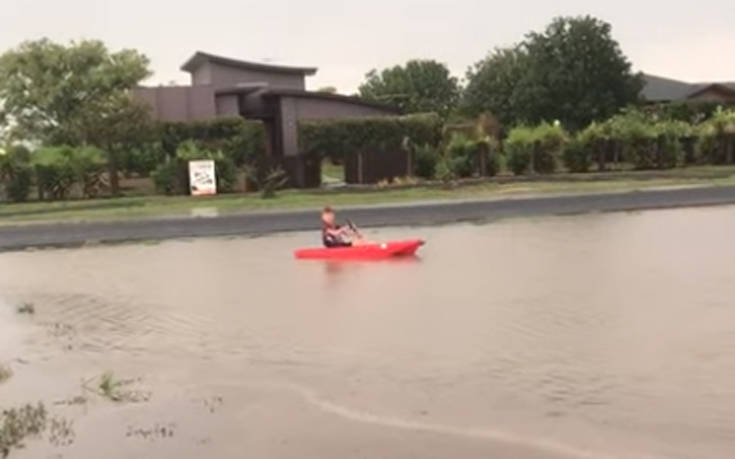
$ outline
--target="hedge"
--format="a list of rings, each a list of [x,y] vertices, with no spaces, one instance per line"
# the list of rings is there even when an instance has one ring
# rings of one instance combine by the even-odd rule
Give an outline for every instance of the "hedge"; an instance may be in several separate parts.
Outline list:
[[[569,139],[567,132],[558,124],[543,123],[534,127],[521,126],[511,130],[505,144],[508,166],[517,176],[528,172],[546,174],[555,172],[563,151]]]
[[[708,121],[699,126],[698,131],[698,138],[696,148],[698,160],[702,162],[714,164],[723,164],[735,162],[735,109],[733,110],[720,110]]]
[[[182,122],[166,122],[158,123],[158,131],[162,149],[171,158],[175,157],[177,150],[181,144],[190,140],[194,141],[203,149],[211,151],[220,151],[238,167],[247,164],[254,164],[264,156],[266,151],[266,140],[264,124],[258,121],[246,120],[240,117],[229,117],[204,121]]]
[[[362,152],[389,153],[402,150],[407,138],[415,145],[424,145],[435,146],[440,142],[442,121],[437,114],[417,114],[397,117],[377,117],[331,120],[305,121],[299,122],[299,147],[302,154],[318,156],[340,162],[347,155]]]
[[[211,159],[215,161],[215,169],[217,193],[233,192],[237,181],[237,168],[233,161],[220,152],[201,149],[198,144],[193,141],[186,141],[179,146],[176,152],[176,157],[163,164],[159,165],[152,174],[156,190],[162,193],[170,195],[181,194],[186,194],[190,193],[189,172],[188,167],[189,161]]]
[[[74,148],[66,146],[45,147],[35,151],[31,157],[31,163],[34,167],[36,172],[36,180],[40,199],[50,198],[55,199],[65,199],[75,185],[80,186],[83,197],[96,197],[104,186],[102,176],[105,170],[106,161],[104,153],[99,149],[92,147],[86,147]]]

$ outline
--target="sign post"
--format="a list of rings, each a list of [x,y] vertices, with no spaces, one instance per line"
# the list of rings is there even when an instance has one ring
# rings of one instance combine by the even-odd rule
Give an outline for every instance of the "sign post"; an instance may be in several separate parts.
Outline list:
[[[215,164],[214,160],[198,160],[196,161],[189,161],[190,192],[192,196],[213,195],[217,194],[216,181]]]

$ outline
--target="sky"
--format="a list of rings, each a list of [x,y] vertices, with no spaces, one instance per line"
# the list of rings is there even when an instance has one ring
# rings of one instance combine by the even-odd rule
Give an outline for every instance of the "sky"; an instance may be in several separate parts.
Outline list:
[[[468,67],[484,57],[491,49],[517,43],[530,30],[541,30],[554,16],[591,14],[612,24],[614,36],[637,70],[687,81],[735,81],[735,8],[730,0],[711,0],[705,3],[656,1],[525,0],[499,2],[476,0],[373,0],[369,1],[331,0],[212,0],[189,2],[172,0],[0,0],[0,53],[25,40],[47,37],[57,41],[91,38],[104,40],[111,49],[134,48],[149,56],[154,74],[146,84],[189,83],[188,75],[179,70],[180,65],[197,50],[248,60],[286,65],[319,66],[319,73],[306,82],[310,90],[333,85],[344,93],[354,93],[368,71],[398,64],[414,58],[430,58],[445,63],[456,76],[463,77]]]

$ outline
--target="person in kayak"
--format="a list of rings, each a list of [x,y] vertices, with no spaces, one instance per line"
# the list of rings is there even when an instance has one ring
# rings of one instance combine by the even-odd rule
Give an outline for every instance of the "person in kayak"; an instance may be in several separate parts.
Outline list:
[[[323,209],[321,217],[322,221],[322,239],[324,246],[328,248],[347,247],[364,245],[369,243],[350,225],[341,226],[336,224],[335,219],[335,211],[328,206]]]

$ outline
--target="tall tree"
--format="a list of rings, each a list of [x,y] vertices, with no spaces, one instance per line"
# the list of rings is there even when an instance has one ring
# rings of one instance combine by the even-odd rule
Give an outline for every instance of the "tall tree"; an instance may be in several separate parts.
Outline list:
[[[478,64],[468,74],[469,83],[468,88],[481,88],[467,94],[484,94],[484,86],[502,93],[494,96],[485,94],[480,103],[473,106],[465,99],[465,105],[470,111],[487,110],[501,110],[498,116],[502,118],[504,109],[511,105],[512,122],[533,122],[559,120],[572,129],[582,128],[592,121],[606,118],[616,113],[622,107],[637,102],[643,85],[641,76],[631,72],[631,65],[612,36],[610,24],[589,16],[556,18],[542,33],[533,32],[528,34],[523,42],[511,51],[497,52]],[[514,60],[507,55],[525,56]]]
[[[482,113],[489,112],[504,124],[513,124],[518,120],[523,118],[523,114],[519,111],[514,101],[515,87],[527,71],[528,62],[528,56],[524,49],[518,47],[496,49],[483,60],[477,63],[468,70],[466,77],[468,83],[463,93],[461,105],[462,111],[472,116],[476,116]]]
[[[108,155],[113,193],[117,193],[116,150],[110,146],[121,144],[119,135],[137,136],[137,128],[146,125],[146,110],[131,99],[130,90],[150,74],[148,58],[134,50],[110,52],[101,41],[79,41],[64,45],[42,39],[24,43],[0,56],[0,119],[14,137],[48,144],[93,145],[105,150]],[[100,133],[108,133],[105,138]]]
[[[385,69],[379,73],[374,69],[366,75],[366,80],[359,88],[360,94],[364,99],[396,105],[405,113],[435,112],[445,118],[458,102],[460,91],[458,80],[450,74],[449,69],[443,64],[433,60],[412,60],[403,65]]]

